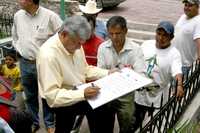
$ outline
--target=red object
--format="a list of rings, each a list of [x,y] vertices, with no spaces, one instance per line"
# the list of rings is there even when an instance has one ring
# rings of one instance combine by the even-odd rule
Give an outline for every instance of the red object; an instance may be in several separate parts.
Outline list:
[[[2,117],[5,121],[9,122],[10,118],[11,118],[11,114],[10,109],[8,105],[2,104],[0,102],[0,117]],[[6,99],[10,100],[12,96],[11,92],[7,90],[6,92],[2,93],[0,91],[0,96],[1,96]]]
[[[99,45],[104,41],[103,39],[95,35],[93,36],[83,44],[83,48],[85,53],[86,60],[89,65],[93,65],[96,66],[97,64],[97,54]]]
[[[0,82],[1,80],[0,89],[0,95],[3,99],[4,98],[8,100],[11,100],[12,96],[12,94],[10,90],[9,90],[11,87],[11,82],[7,79],[6,79],[2,76],[0,76]],[[5,121],[9,122],[9,121],[11,117],[10,106],[5,104],[0,103],[0,117],[2,117]]]

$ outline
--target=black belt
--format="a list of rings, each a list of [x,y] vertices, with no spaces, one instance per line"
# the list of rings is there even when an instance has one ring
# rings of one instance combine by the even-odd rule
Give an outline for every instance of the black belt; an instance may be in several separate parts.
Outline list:
[[[27,62],[31,64],[35,64],[36,62],[36,60],[31,60],[27,59],[22,56],[21,56],[19,52],[16,52],[17,57],[22,59]]]

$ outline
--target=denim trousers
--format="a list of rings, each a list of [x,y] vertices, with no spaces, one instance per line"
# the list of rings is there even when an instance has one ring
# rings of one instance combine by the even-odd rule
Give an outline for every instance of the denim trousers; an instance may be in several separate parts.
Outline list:
[[[187,66],[182,66],[182,72],[184,77],[184,81],[189,73],[191,67]]]
[[[21,79],[22,85],[23,85],[26,98],[26,100],[25,100],[28,111],[32,114],[33,119],[33,123],[35,126],[39,126],[39,107],[38,90],[37,75],[36,64],[28,61],[29,60],[23,59],[25,58],[20,58],[20,63]],[[54,118],[54,114],[44,99],[42,99],[42,105],[43,111],[44,123],[46,127],[47,128],[54,127],[55,125]]]

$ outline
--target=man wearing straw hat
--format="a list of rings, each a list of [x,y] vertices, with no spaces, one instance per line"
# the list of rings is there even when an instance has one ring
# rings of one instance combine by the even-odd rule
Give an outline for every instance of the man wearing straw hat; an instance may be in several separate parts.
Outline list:
[[[107,30],[104,22],[100,21],[101,20],[96,20],[97,17],[99,12],[103,9],[101,8],[97,8],[97,4],[95,0],[88,0],[85,5],[86,6],[80,5],[79,4],[79,8],[83,14],[86,18],[89,17],[94,17],[96,21],[95,32],[96,35],[102,37],[100,38],[106,39],[107,37]]]

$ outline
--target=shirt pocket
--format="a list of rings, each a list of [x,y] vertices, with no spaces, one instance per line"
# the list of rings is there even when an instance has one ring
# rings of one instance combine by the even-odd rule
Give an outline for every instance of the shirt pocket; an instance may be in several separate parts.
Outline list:
[[[45,27],[39,27],[35,35],[35,40],[36,42],[42,44],[40,43],[44,43],[50,36],[50,33],[49,33],[47,28]]]
[[[188,27],[184,27],[183,29],[183,33],[186,35],[191,35],[193,32],[193,27],[189,26]]]

